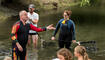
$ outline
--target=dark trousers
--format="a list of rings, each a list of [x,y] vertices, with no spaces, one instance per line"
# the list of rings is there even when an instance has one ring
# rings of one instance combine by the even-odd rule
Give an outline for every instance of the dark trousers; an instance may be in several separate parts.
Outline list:
[[[70,49],[71,43],[72,42],[70,42],[58,41],[59,48],[64,48],[64,47],[68,49]]]
[[[26,60],[26,48],[24,48],[22,52],[19,51],[17,47],[13,47],[12,50],[12,60],[18,60],[19,57],[19,60]]]
[[[58,42],[59,48],[64,48],[64,47],[68,49],[70,49],[71,44],[72,40],[72,34],[71,33],[65,34],[60,33],[59,36]]]

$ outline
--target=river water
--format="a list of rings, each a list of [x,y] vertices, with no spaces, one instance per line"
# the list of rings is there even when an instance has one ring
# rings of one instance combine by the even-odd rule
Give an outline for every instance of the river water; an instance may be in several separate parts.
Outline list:
[[[105,58],[105,30],[104,25],[105,27],[105,11],[104,13],[105,9],[103,8],[66,8],[66,9],[70,9],[72,10],[72,14],[71,19],[75,22],[76,28],[76,40],[81,41],[94,41],[92,40],[96,41],[96,46],[97,50],[96,51],[92,50],[93,51],[88,51],[89,57],[93,60],[100,60],[98,59],[104,60]],[[28,55],[27,53],[28,57],[27,60],[50,60],[54,58],[56,58],[56,52],[58,49],[57,41],[58,35],[57,33],[56,38],[56,39],[57,40],[53,41],[50,39],[52,35],[53,31],[51,30],[52,31],[40,32],[39,34],[41,37],[42,38],[38,40],[38,48],[36,49],[33,48],[33,45],[29,46],[28,49],[28,53],[27,51]],[[18,21],[18,18],[16,17],[9,17],[9,18],[1,22],[0,23],[0,60],[3,60],[5,56],[11,56],[11,41],[9,37],[10,37],[11,28],[13,24],[17,21]],[[54,24],[55,27],[56,25],[56,24],[62,17],[63,19],[62,14],[64,10],[64,9],[57,9],[59,10],[54,10],[40,11],[38,12],[40,16],[40,19],[38,25],[40,27],[46,26],[50,24]],[[41,47],[41,43],[40,43],[42,39],[46,41],[45,47],[43,48]],[[76,45],[77,44],[72,44],[72,52],[73,54],[73,49]],[[89,45],[89,46],[93,44],[88,44],[87,43],[87,47]],[[75,56],[74,59],[75,60],[76,60]]]

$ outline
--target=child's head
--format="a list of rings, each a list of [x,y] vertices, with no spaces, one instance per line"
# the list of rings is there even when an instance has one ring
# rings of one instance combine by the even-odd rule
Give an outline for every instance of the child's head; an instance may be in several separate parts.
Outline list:
[[[88,58],[89,60],[88,55],[84,46],[76,46],[74,50],[74,54],[76,57],[83,56],[83,58],[84,60],[88,60]]]
[[[68,49],[64,48],[60,49],[57,53],[57,57],[61,60],[72,60],[72,54]]]
[[[5,60],[12,60],[11,57],[6,56],[4,59]]]

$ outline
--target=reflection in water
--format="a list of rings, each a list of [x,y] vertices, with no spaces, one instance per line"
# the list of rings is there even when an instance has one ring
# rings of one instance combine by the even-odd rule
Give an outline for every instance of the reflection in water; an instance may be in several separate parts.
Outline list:
[[[38,60],[38,50],[33,48],[34,47],[29,48],[31,47],[28,47],[27,54],[28,58],[27,56],[27,60],[31,60],[29,59],[34,60]],[[31,53],[31,54],[30,55],[30,53]]]
[[[72,12],[73,11],[71,19],[75,21],[76,27],[76,39],[79,41],[89,41],[93,40],[96,41],[96,46],[99,48],[96,54],[95,52],[94,54],[90,52],[89,53],[90,58],[94,60],[99,60],[101,57],[101,60],[104,60],[105,52],[104,41],[105,43],[105,31],[104,33],[105,29],[104,26],[105,14],[103,10],[102,8],[102,10],[92,9],[93,10],[89,9],[85,8],[86,9],[75,8],[71,8]],[[52,32],[54,31],[46,31],[48,32],[43,32],[39,33],[43,40],[44,39],[47,43],[45,48],[41,48],[40,45],[41,45],[40,40],[40,39],[38,40],[39,44],[38,45],[38,49],[35,49],[29,46],[28,49],[27,53],[28,55],[28,59],[35,60],[50,60],[54,58],[56,58],[56,52],[58,49],[57,41],[58,35],[57,33],[56,39],[55,41],[51,41],[50,39],[52,35]],[[4,56],[7,55],[11,56],[11,52],[7,52],[10,51],[11,51],[11,41],[9,37],[12,25],[14,25],[12,24],[18,20],[17,17],[13,17],[11,18],[10,18],[3,22],[0,22],[0,52],[3,52],[1,53],[0,54],[0,60],[3,60]],[[58,9],[57,11],[55,10],[44,11],[39,13],[40,17],[40,19],[38,25],[39,27],[46,26],[53,23],[54,25],[55,26],[58,21],[62,18],[62,14],[63,10],[59,9],[61,10]],[[53,45],[49,45],[50,42],[56,43]],[[73,48],[76,46],[75,44],[72,44],[72,47]],[[72,51],[73,53],[73,49],[72,48]]]

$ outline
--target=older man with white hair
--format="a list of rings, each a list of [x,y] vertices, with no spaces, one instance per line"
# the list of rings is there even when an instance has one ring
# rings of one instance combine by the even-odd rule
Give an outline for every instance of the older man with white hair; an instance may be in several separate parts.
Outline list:
[[[18,60],[18,56],[20,60],[26,60],[26,47],[28,39],[28,36],[29,30],[33,30],[39,32],[46,31],[48,28],[48,30],[52,30],[55,29],[52,25],[52,24],[44,28],[38,28],[34,26],[31,24],[26,23],[26,22],[29,18],[28,19],[27,12],[25,10],[21,10],[23,11],[20,11],[19,15],[20,17],[20,21],[17,22],[13,25],[11,33],[12,45],[12,60]]]

